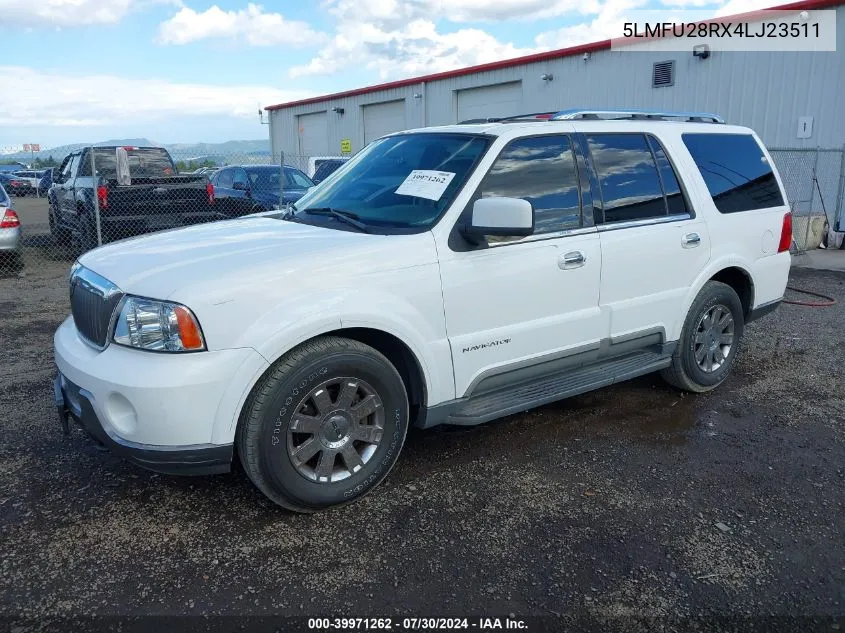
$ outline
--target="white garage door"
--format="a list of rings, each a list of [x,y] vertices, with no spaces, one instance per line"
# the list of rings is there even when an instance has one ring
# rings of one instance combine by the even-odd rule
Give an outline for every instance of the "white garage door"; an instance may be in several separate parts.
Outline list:
[[[303,157],[326,155],[328,151],[328,137],[327,114],[326,111],[298,116],[299,151]]]
[[[521,82],[512,82],[457,91],[457,102],[458,122],[474,119],[483,119],[491,117],[501,117],[522,114],[522,87]]]
[[[403,130],[407,128],[405,117],[405,100],[387,102],[367,105],[363,106],[364,136],[366,144],[387,134]]]

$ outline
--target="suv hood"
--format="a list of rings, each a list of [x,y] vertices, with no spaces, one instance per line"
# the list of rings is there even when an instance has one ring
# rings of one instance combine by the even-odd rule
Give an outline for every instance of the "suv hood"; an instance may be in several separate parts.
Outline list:
[[[367,234],[284,221],[271,214],[187,227],[115,242],[96,249],[80,257],[80,263],[118,285],[124,292],[153,298],[183,300],[198,295],[204,298],[234,293],[241,287],[258,283],[267,284],[301,271],[316,273],[323,269],[328,273],[347,274],[351,266],[358,273],[374,268],[391,268],[426,263],[431,255],[420,253],[416,256],[406,253],[401,262],[395,259],[402,254],[402,237]]]

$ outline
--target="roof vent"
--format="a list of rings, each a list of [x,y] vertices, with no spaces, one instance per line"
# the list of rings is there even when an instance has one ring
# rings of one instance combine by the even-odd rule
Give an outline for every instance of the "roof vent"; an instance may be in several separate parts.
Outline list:
[[[654,63],[653,68],[653,76],[652,87],[665,87],[674,85],[674,60],[666,61]]]

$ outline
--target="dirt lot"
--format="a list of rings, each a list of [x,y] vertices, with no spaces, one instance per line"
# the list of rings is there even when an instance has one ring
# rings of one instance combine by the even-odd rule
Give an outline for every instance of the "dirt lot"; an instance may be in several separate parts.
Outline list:
[[[750,326],[735,376],[713,394],[685,397],[651,376],[468,430],[439,429],[411,432],[397,467],[384,484],[359,504],[315,516],[292,516],[267,503],[241,473],[207,478],[177,478],[147,473],[97,449],[79,430],[66,439],[59,430],[52,395],[51,334],[68,311],[65,281],[69,258],[47,254],[35,225],[46,223],[38,201],[17,205],[31,241],[23,274],[0,279],[0,629],[38,630],[34,622],[70,616],[213,614],[385,616],[490,615],[547,616],[530,626],[555,630],[564,619],[615,628],[650,627],[677,619],[687,622],[669,630],[754,624],[760,629],[845,630],[845,384],[841,367],[845,346],[845,274],[795,271],[791,283],[837,297],[839,305],[825,310],[788,306]]]

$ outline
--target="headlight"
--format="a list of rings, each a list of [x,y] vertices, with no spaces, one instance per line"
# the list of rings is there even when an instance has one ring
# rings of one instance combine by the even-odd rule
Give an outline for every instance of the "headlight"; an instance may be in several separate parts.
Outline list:
[[[180,304],[130,296],[125,296],[119,307],[119,315],[115,324],[112,340],[118,344],[151,351],[168,352],[179,352],[200,351],[206,349],[201,329],[197,320],[190,309]]]

